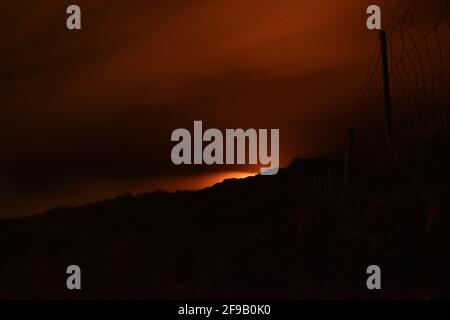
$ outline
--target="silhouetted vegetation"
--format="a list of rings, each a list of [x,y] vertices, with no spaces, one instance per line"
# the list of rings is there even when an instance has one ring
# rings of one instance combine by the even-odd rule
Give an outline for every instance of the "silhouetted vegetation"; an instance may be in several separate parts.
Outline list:
[[[288,168],[282,169],[277,176],[258,176],[240,180],[228,180],[202,191],[169,193],[159,192],[134,196],[127,194],[113,199],[74,208],[59,208],[29,218],[0,221],[0,298],[295,298],[450,298],[450,284],[447,275],[449,268],[450,218],[449,214],[450,140],[440,135],[395,151],[371,161],[354,161],[349,185],[343,186],[343,164],[338,161],[296,159]],[[70,292],[65,288],[66,266],[77,263],[82,269],[82,291]],[[366,267],[373,263],[382,268],[382,290],[375,292],[366,289]]]

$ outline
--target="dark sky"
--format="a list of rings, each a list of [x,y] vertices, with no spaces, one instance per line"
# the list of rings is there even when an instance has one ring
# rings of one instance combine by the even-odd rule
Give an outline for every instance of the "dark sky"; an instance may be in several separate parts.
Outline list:
[[[0,148],[1,152],[0,185],[0,217],[33,213],[55,205],[74,204],[97,200],[128,191],[139,192],[161,189],[194,188],[226,176],[238,176],[250,168],[234,167],[195,168],[173,166],[170,160],[170,133],[178,127],[191,128],[194,120],[203,120],[205,127],[228,128],[280,128],[281,165],[286,166],[296,154],[307,157],[328,155],[341,151],[357,95],[370,61],[377,35],[365,28],[366,7],[374,1],[346,0],[303,1],[299,0],[252,0],[76,1],[82,9],[82,31],[70,32],[65,28],[67,1],[42,0],[38,1],[6,1],[2,3],[0,23],[1,43],[0,62]],[[375,1],[383,7],[383,22],[388,20],[397,5],[398,1]]]

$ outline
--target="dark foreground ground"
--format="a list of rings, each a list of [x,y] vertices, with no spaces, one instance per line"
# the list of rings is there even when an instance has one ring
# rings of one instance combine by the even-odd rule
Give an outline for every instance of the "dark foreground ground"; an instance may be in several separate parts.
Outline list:
[[[59,208],[30,218],[0,221],[0,298],[239,298],[322,298],[412,298],[416,299],[450,298],[450,199],[449,195],[450,169],[450,139],[433,137],[404,150],[396,150],[381,159],[351,162],[350,185],[343,186],[343,164],[337,161],[298,160],[274,177],[254,177],[241,180],[229,180],[203,191],[170,193],[160,192],[136,196],[124,195],[114,199],[74,208]],[[66,267],[73,263],[82,268],[82,291],[66,290]],[[382,291],[369,291],[366,287],[366,267],[372,264],[380,265],[382,273]]]

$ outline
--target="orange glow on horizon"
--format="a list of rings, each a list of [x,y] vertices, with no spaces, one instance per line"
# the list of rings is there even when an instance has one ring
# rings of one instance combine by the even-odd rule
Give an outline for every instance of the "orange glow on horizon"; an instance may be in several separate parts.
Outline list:
[[[253,176],[257,175],[257,173],[250,172],[234,171],[227,171],[225,172],[215,173],[208,175],[202,177],[202,184],[204,184],[203,188],[209,187],[228,179],[242,179]]]

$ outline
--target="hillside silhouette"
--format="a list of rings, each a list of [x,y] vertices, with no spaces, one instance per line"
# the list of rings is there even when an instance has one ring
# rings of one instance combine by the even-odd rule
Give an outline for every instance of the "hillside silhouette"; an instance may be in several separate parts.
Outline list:
[[[142,298],[165,299],[256,298],[292,299],[313,298],[449,298],[450,199],[449,195],[450,161],[449,139],[439,135],[391,153],[389,157],[373,158],[369,161],[354,161],[349,185],[343,185],[343,163],[337,160],[297,159],[275,176],[257,176],[239,180],[231,179],[201,191],[156,192],[134,196],[127,194],[112,199],[73,208],[58,208],[28,218],[0,220],[0,298]],[[72,264],[80,265],[82,272],[82,291],[66,290],[66,267]],[[366,287],[366,268],[373,264],[380,265],[382,272],[382,291],[369,291]]]

